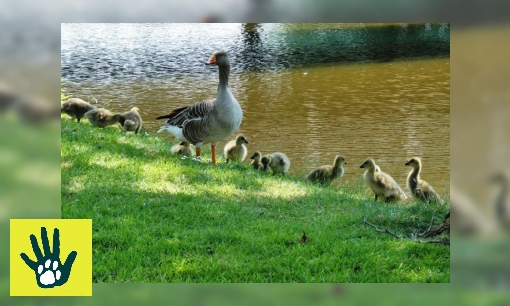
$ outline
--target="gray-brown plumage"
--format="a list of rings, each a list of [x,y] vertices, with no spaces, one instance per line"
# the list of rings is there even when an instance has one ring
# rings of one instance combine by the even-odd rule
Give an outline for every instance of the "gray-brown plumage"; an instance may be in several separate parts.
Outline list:
[[[122,114],[117,113],[115,114],[111,113],[109,110],[102,108],[96,108],[92,110],[85,113],[85,116],[91,124],[95,127],[103,128],[110,125],[117,123]]]
[[[435,191],[430,184],[420,178],[420,173],[422,168],[422,164],[420,158],[414,157],[405,163],[406,166],[410,166],[414,169],[408,174],[407,181],[407,186],[413,198],[420,201],[429,203],[430,202],[440,203],[441,199]]]
[[[251,166],[256,170],[263,170],[263,166],[261,162],[262,155],[261,154],[259,151],[257,151],[249,158],[252,159]]]
[[[261,162],[263,166],[263,171],[268,171],[270,168],[273,173],[273,174],[280,173],[285,174],[288,170],[290,166],[290,161],[288,157],[283,153],[279,152],[275,152],[275,153],[265,155],[261,158]]]
[[[178,140],[189,142],[195,145],[197,157],[200,157],[201,147],[204,143],[211,143],[211,149],[212,163],[216,165],[216,147],[219,142],[229,137],[238,130],[243,118],[241,107],[239,103],[235,98],[230,90],[228,83],[230,70],[230,62],[227,55],[224,51],[215,51],[206,64],[213,65],[217,65],[219,69],[219,82],[217,94],[217,98],[200,101],[188,106],[181,107],[173,110],[167,115],[160,116],[155,119],[167,119],[165,123],[158,132],[165,130],[174,135]]]
[[[306,176],[306,180],[316,183],[327,184],[331,184],[334,180],[343,176],[344,172],[343,164],[347,164],[344,157],[340,155],[336,155],[333,165],[327,165],[321,166],[317,168],[312,171]]]
[[[247,155],[247,149],[245,145],[243,144],[249,144],[248,140],[242,135],[238,135],[235,140],[230,141],[225,145],[224,150],[224,155],[227,163],[230,161],[238,161],[243,162]]]
[[[139,109],[137,107],[133,107],[131,110],[122,114],[119,119],[119,122],[123,128],[124,131],[135,131],[136,135],[142,127],[142,119],[139,113]]]
[[[391,176],[381,171],[376,171],[377,165],[373,159],[366,159],[359,167],[368,169],[364,174],[364,181],[375,194],[375,201],[380,197],[384,199],[385,202],[391,202],[399,200],[403,200],[407,199],[407,196],[401,188]]]
[[[190,143],[186,142],[180,142],[180,143],[173,146],[170,151],[173,154],[181,155],[189,157],[193,157],[193,151],[190,147]]]
[[[66,101],[62,103],[61,104],[61,113],[64,113],[72,117],[77,119],[77,122],[80,122],[81,118],[85,117],[85,113],[92,110],[96,108],[96,106],[94,106],[83,100],[78,98],[71,98]]]

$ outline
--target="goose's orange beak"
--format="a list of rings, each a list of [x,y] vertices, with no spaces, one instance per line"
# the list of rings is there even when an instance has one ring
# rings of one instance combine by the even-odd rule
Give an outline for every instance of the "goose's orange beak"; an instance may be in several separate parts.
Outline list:
[[[207,60],[206,65],[216,64],[216,56],[214,55],[212,55],[208,61]]]

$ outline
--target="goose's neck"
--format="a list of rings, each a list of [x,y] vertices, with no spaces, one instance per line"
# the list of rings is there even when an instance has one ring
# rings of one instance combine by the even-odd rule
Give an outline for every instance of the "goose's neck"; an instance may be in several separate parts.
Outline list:
[[[410,172],[410,176],[416,179],[416,181],[418,181],[420,172],[421,172],[421,167],[415,167],[417,168],[412,168],[414,169]]]
[[[333,169],[332,170],[332,175],[335,176],[339,174],[340,173],[342,169],[342,165],[341,164],[339,165],[334,165]]]
[[[371,177],[375,177],[375,172],[376,174],[375,169],[376,171],[375,167],[373,168],[369,168],[367,171],[370,176]]]
[[[218,90],[220,90],[222,88],[227,88],[228,86],[229,75],[230,69],[230,65],[222,65],[220,66],[219,67],[219,83]]]
[[[506,200],[508,191],[508,184],[505,179],[502,183],[501,190],[496,202],[496,209],[498,213],[500,218],[505,219],[506,212],[507,208],[507,204]]]

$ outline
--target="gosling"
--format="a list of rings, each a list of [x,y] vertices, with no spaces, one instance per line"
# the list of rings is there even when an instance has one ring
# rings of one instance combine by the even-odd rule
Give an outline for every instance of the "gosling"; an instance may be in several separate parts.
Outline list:
[[[391,176],[381,171],[376,171],[377,167],[373,159],[366,159],[359,167],[368,169],[364,174],[364,181],[370,188],[374,192],[376,202],[379,197],[383,198],[386,203],[391,202],[399,200],[403,200],[407,199],[407,195],[403,191],[401,188]]]
[[[257,151],[249,158],[252,159],[251,163],[252,167],[256,170],[263,170],[264,167],[261,162],[261,156],[262,158],[261,152]]]
[[[274,174],[278,173],[282,173],[284,176],[290,167],[290,161],[288,157],[283,153],[279,152],[275,152],[275,153],[264,155],[266,156],[262,157],[261,162],[263,166],[263,171],[268,171],[270,168],[273,173]]]
[[[324,185],[332,183],[336,179],[341,177],[344,175],[344,171],[343,164],[347,164],[344,157],[340,155],[336,155],[333,165],[327,165],[321,166],[317,168],[311,172],[306,176],[306,180],[316,183],[320,183]]]
[[[193,157],[193,151],[190,147],[190,143],[186,142],[180,142],[180,143],[173,146],[170,151],[173,154],[181,155],[189,157]]]
[[[247,149],[245,145],[245,144],[249,144],[248,140],[242,135],[238,135],[235,140],[233,140],[227,143],[224,148],[224,155],[228,164],[229,160],[234,161],[238,161],[243,162],[247,155]]]
[[[124,132],[131,131],[135,131],[135,134],[139,134],[138,133],[142,126],[142,119],[139,113],[139,109],[137,107],[133,107],[130,111],[123,113],[121,117],[119,118],[119,122],[123,128]]]
[[[413,169],[409,173],[407,179],[407,187],[410,191],[413,198],[420,201],[427,203],[431,202],[440,203],[442,202],[440,198],[431,185],[424,181],[420,179],[420,174],[422,166],[421,160],[417,157],[414,157],[405,163],[406,166],[411,166]]]
[[[72,117],[72,118],[76,118],[78,123],[80,123],[81,118],[84,118],[85,113],[92,110],[96,108],[96,106],[93,106],[87,102],[81,99],[77,98],[71,98],[69,99],[63,103],[61,103],[61,113],[64,113]]]
[[[102,108],[96,108],[94,109],[89,111],[84,114],[84,115],[88,120],[94,127],[104,128],[107,126],[112,125],[118,122],[122,115],[123,114],[115,113],[117,114],[112,114],[109,110]]]

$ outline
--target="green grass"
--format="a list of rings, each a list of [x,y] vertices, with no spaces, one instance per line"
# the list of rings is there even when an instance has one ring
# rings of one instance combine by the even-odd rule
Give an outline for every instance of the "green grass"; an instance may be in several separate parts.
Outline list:
[[[156,135],[123,134],[117,125],[95,130],[86,120],[79,124],[63,115],[61,131],[61,204],[62,218],[93,218],[93,282],[149,283],[172,282],[450,282],[450,247],[444,245],[421,243],[377,232],[363,223],[362,216],[381,227],[404,234],[427,229],[432,216],[442,217],[450,205],[426,205],[415,203],[386,204],[373,201],[373,196],[362,183],[361,176],[355,181],[342,181],[326,188],[305,182],[302,178],[276,176],[252,170],[248,164],[225,164],[221,157],[217,166],[182,159],[169,153],[170,143]],[[303,230],[310,239],[307,243],[298,243]],[[208,159],[210,151],[205,147],[202,156]]]

